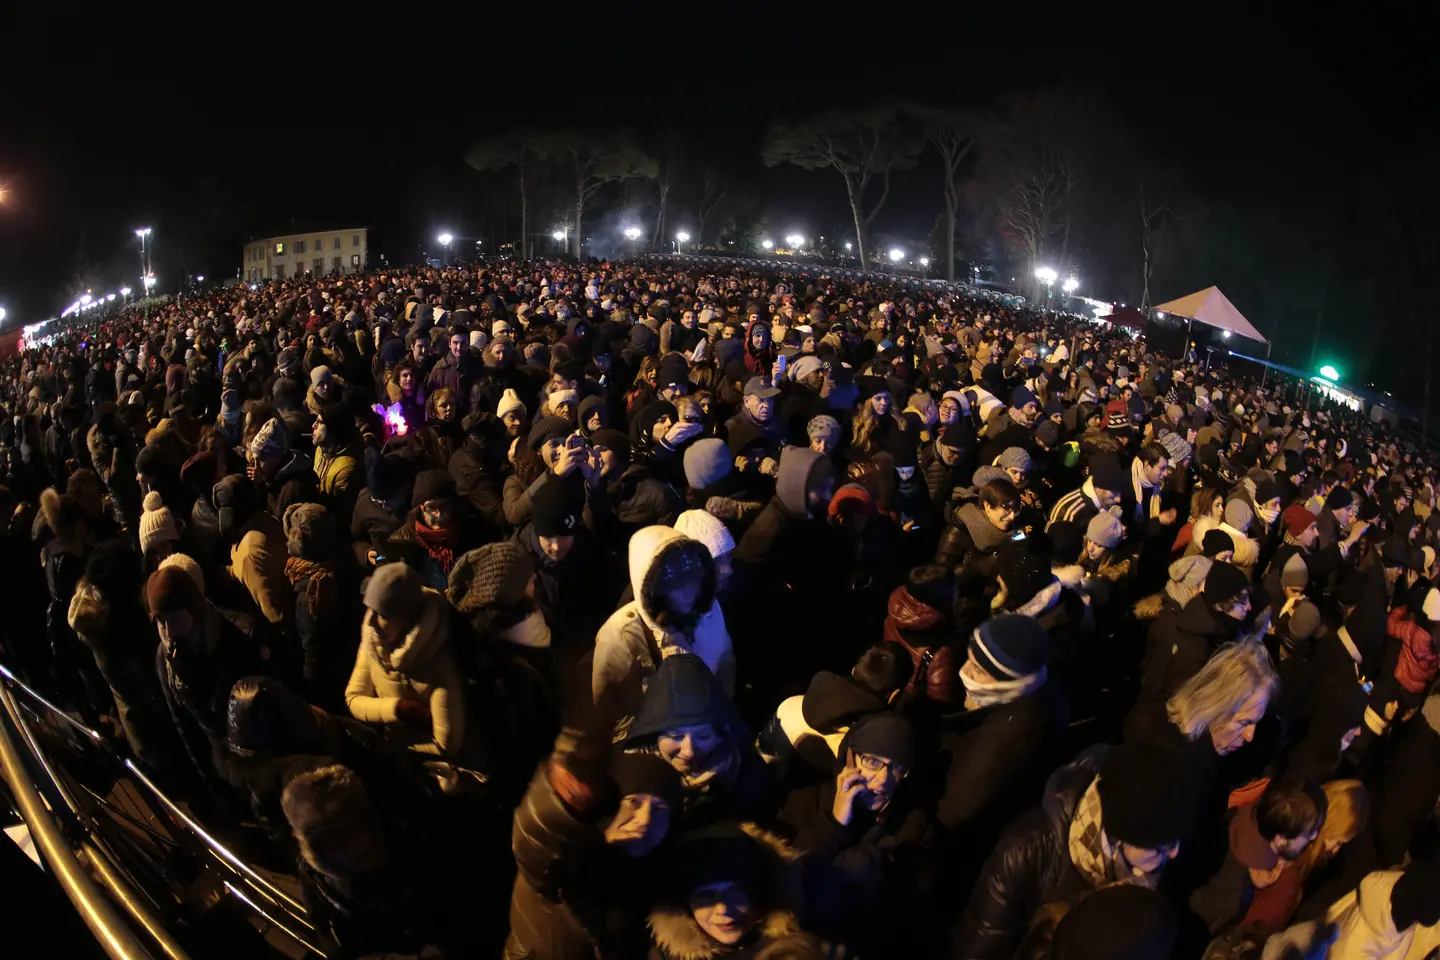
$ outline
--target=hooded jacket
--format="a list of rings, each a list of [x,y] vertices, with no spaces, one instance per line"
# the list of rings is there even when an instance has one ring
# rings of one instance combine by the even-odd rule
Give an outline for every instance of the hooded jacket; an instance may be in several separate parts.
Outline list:
[[[239,539],[231,545],[229,573],[246,589],[260,611],[269,622],[278,626],[288,625],[292,620],[295,606],[293,591],[285,571],[288,549],[281,522],[265,510],[259,510],[247,520],[241,529]]]
[[[810,449],[792,448],[781,459],[776,481],[776,493],[739,540],[734,556],[735,563],[742,565],[760,566],[775,555],[781,536],[790,528],[809,519],[808,492],[814,472],[825,457]]]
[[[766,761],[777,764],[783,780],[792,763],[798,760],[818,774],[829,774],[833,771],[839,747],[851,725],[862,717],[887,710],[888,703],[850,678],[822,670],[813,677],[805,693],[783,700],[757,738],[757,746]]]
[[[1369,874],[1355,889],[1332,905],[1326,916],[1327,921],[1337,926],[1337,936],[1326,956],[1329,960],[1420,960],[1440,945],[1440,927],[1415,925],[1404,930],[1397,930],[1391,911],[1391,895],[1396,883],[1404,873],[1400,870],[1381,870]]]
[[[420,754],[455,757],[463,744],[465,729],[465,709],[463,681],[448,644],[449,608],[442,594],[426,589],[416,621],[395,648],[384,649],[373,611],[367,609],[361,626],[361,642],[345,694],[346,703],[355,719],[371,723],[396,724],[398,701],[407,700],[427,705],[431,718],[431,729],[406,728],[410,748]]]
[[[717,602],[713,570],[704,577],[704,585],[693,609],[701,612],[698,623],[687,632],[665,627],[656,622],[662,600],[658,593],[659,574],[667,554],[689,539],[673,528],[654,526],[642,529],[631,538],[628,550],[630,577],[634,599],[614,612],[596,635],[592,679],[592,693],[597,705],[606,700],[613,708],[604,715],[617,717],[617,738],[624,737],[661,659],[675,653],[692,653],[701,658],[719,680],[728,694],[735,690],[735,660],[723,612]]]
[[[1141,687],[1135,706],[1166,701],[1185,682],[1202,668],[1218,646],[1236,638],[1235,625],[1215,612],[1202,594],[1197,593],[1174,618],[1161,617],[1152,624],[1142,665]]]

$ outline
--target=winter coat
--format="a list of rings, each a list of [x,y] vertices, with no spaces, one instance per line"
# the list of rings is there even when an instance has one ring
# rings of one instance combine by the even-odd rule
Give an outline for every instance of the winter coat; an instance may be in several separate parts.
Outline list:
[[[888,710],[889,706],[885,699],[866,689],[850,677],[822,670],[813,677],[805,693],[783,700],[757,737],[756,746],[765,760],[775,765],[781,782],[788,780],[791,773],[829,774],[833,771],[839,747],[851,725],[863,717]]]
[[[1415,925],[1405,930],[1397,930],[1392,917],[1390,899],[1394,886],[1403,874],[1401,870],[1383,870],[1369,874],[1358,887],[1332,905],[1326,916],[1327,921],[1336,925],[1338,934],[1326,955],[1327,960],[1422,960],[1440,945],[1440,927]]]
[[[688,892],[669,884],[661,892],[661,899],[650,909],[648,921],[653,943],[647,960],[750,960],[775,941],[803,933],[799,917],[798,853],[781,838],[750,823],[741,823],[741,828],[762,846],[765,876],[762,881],[767,901],[755,904],[760,913],[756,920],[756,931],[739,950],[726,947],[711,938],[695,921],[688,902]]]
[[[1431,630],[1409,619],[1407,607],[1399,606],[1390,612],[1387,621],[1387,635],[1401,642],[1394,673],[1395,679],[1404,690],[1413,695],[1423,695],[1433,680],[1440,665]]]
[[[700,657],[732,696],[735,688],[735,660],[723,612],[715,600],[713,579],[696,602],[696,608],[707,611],[693,630],[686,634],[655,623],[662,601],[655,586],[667,548],[687,539],[673,528],[655,526],[642,529],[631,538],[628,553],[631,585],[635,599],[612,614],[596,635],[592,677],[592,694],[597,704],[608,703],[605,715],[617,717],[617,739],[626,733],[661,659],[675,653],[692,653]]]
[[[1142,665],[1140,691],[1136,701],[1136,708],[1156,702],[1163,703],[1203,667],[1217,647],[1236,638],[1236,625],[1227,621],[1213,610],[1202,594],[1196,594],[1175,617],[1159,617],[1151,626]]]
[[[293,622],[294,594],[285,572],[285,563],[289,552],[281,522],[267,512],[259,511],[242,526],[240,539],[231,546],[228,572],[247,592],[264,618],[277,627],[286,628]]]
[[[391,512],[383,503],[374,499],[366,488],[358,495],[350,526],[350,536],[368,549],[373,549],[384,557],[388,540],[403,523],[404,515]]]
[[[358,460],[350,449],[346,448],[333,453],[317,449],[314,465],[320,492],[325,499],[327,508],[331,511],[340,530],[349,527],[356,499],[365,480]]]
[[[986,581],[992,582],[997,572],[996,554],[1001,544],[1012,537],[1012,532],[1001,530],[990,523],[978,500],[965,499],[957,503],[951,511],[935,557],[935,562],[957,568],[957,578],[964,587]]]
[[[1097,776],[1104,746],[1085,751],[1072,763],[1057,770],[1048,780],[1040,805],[1020,815],[1003,834],[985,865],[955,935],[951,957],[960,960],[1009,960],[1039,907],[1048,902],[1070,898],[1088,890],[1091,886],[1073,864],[1069,850],[1069,830],[1080,801]]]
[[[273,516],[282,517],[289,506],[297,503],[311,502],[326,506],[321,495],[318,479],[312,459],[307,454],[292,452],[290,459],[266,484],[266,508]]]
[[[509,525],[505,513],[501,475],[486,462],[484,458],[468,441],[453,453],[449,460],[449,471],[456,484],[457,495],[468,501],[483,528],[483,539],[487,542],[500,538]]]
[[[427,729],[403,728],[411,749],[422,754],[451,757],[458,755],[464,740],[466,719],[463,680],[448,644],[449,626],[449,606],[442,594],[427,589],[415,624],[396,647],[387,650],[382,645],[373,610],[366,610],[361,629],[361,642],[344,698],[354,718],[371,723],[397,724],[397,705],[403,699],[427,705],[432,722]]]
[[[1186,550],[1186,556],[1202,554],[1202,541],[1208,532],[1218,529],[1228,534],[1235,544],[1233,564],[1241,569],[1248,577],[1252,575],[1255,565],[1259,562],[1260,546],[1255,539],[1223,522],[1218,522],[1209,517],[1201,517],[1193,523],[1192,542]]]

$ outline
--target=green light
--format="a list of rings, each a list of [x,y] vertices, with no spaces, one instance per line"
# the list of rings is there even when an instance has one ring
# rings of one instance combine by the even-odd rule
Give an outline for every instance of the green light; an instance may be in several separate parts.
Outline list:
[[[1320,368],[1320,374],[1330,380],[1338,380],[1340,375],[1337,369],[1331,365],[1325,365]]]

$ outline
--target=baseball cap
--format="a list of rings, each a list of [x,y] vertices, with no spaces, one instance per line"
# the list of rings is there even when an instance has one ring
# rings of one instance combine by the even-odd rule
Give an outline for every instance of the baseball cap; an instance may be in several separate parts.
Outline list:
[[[757,376],[748,380],[744,388],[743,395],[747,397],[754,396],[764,399],[776,397],[782,392],[763,377]]]

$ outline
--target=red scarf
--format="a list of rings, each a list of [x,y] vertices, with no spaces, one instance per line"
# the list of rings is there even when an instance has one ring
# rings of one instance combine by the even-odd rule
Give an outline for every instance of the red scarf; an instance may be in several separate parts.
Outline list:
[[[415,525],[415,535],[418,542],[424,547],[431,558],[440,564],[443,572],[448,576],[452,569],[455,557],[454,546],[455,535],[453,528],[445,529],[434,529],[425,525],[417,517]]]

